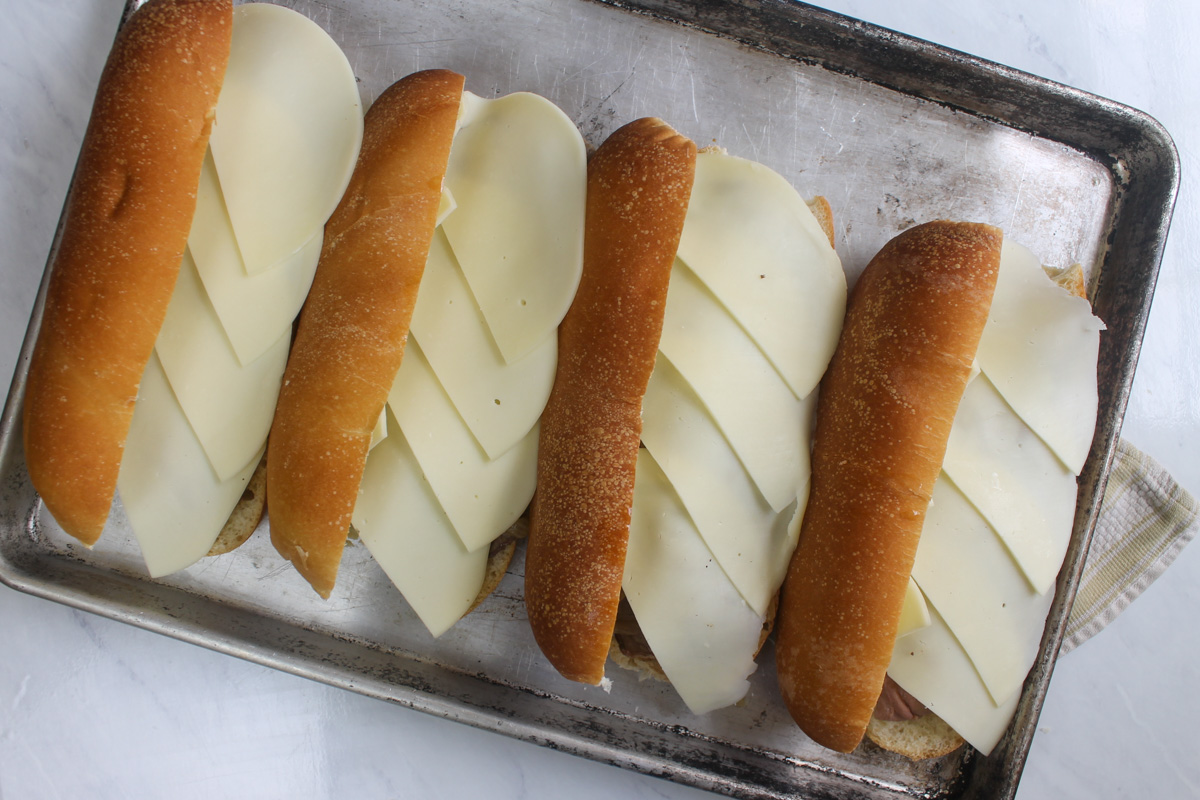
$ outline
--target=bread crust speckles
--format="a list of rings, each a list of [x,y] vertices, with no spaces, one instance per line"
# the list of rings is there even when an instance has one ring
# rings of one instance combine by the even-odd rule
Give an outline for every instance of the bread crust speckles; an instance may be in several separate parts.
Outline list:
[[[103,71],[66,208],[62,234],[51,275],[42,322],[29,369],[23,424],[26,463],[33,484],[63,530],[90,546],[100,537],[112,502],[139,384],[165,316],[178,273],[194,211],[201,167],[228,58],[232,33],[232,6],[229,0],[154,0],[137,11],[120,31]]]
[[[659,119],[645,118],[621,127],[598,149],[589,162],[583,275],[577,295],[559,331],[559,371],[540,428],[538,474],[526,568],[525,601],[536,641],[553,665],[567,678],[591,684],[601,682],[615,622],[628,538],[636,461],[641,431],[641,405],[658,348],[670,272],[686,213],[695,168],[696,146]]]
[[[933,486],[942,463],[949,433],[989,311],[999,266],[1002,232],[990,226],[936,221],[910,230],[889,242],[866,268],[851,296],[842,337],[821,388],[812,462],[812,488],[800,538],[785,581],[778,625],[777,661],[781,690],[792,715],[810,737],[831,749],[849,752],[860,742],[883,685],[907,582]]]
[[[321,257],[283,379],[269,441],[268,468],[269,516],[272,542],[323,597],[328,597],[334,586],[374,428],[401,363],[411,318],[431,241],[463,85],[463,76],[444,70],[428,70],[399,80],[378,98],[366,115],[362,150],[345,195],[327,223]]]

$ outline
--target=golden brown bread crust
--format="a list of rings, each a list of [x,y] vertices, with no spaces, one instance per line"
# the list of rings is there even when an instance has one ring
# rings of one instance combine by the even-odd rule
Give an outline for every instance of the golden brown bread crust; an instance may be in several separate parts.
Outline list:
[[[567,678],[591,684],[601,682],[615,623],[628,538],[635,469],[641,430],[641,406],[660,340],[667,287],[685,216],[695,170],[696,146],[659,119],[635,120],[612,134],[589,161],[583,274],[576,297],[559,330],[559,357],[555,384],[541,420],[537,483],[526,563],[525,600],[535,639],[551,663]]]
[[[818,196],[806,203],[816,219],[822,230],[826,235],[831,246],[836,248],[832,209],[827,199],[823,196]]]
[[[385,91],[366,114],[362,149],[347,191],[326,226],[324,246],[312,288],[301,314],[297,334],[284,377],[269,440],[268,472],[269,518],[273,545],[293,564],[323,598],[329,596],[335,581],[373,430],[401,362],[417,293],[435,227],[437,210],[463,87],[463,76],[444,69],[411,74]]]
[[[872,715],[890,659],[901,607],[932,489],[941,466],[950,429],[967,380],[994,292],[1002,234],[992,226],[936,221],[912,229],[891,240],[866,268],[852,294],[841,339],[822,386],[812,462],[812,487],[799,541],[784,584],[777,638],[777,664],[782,693],[793,717],[811,738],[829,748],[849,753],[858,745]]]
[[[885,720],[873,715],[866,731],[866,736],[877,745],[887,750],[898,753],[912,760],[940,757],[954,751],[965,744],[965,740],[945,722],[931,712],[913,719],[895,721]],[[1074,296],[1087,300],[1085,280],[1081,265],[1075,264],[1064,269],[1043,268],[1046,273],[1058,286]]]
[[[110,508],[140,380],[162,324],[177,275],[195,207],[199,174],[230,49],[232,12],[230,0],[153,0],[134,14],[118,34],[101,78],[66,208],[62,237],[52,269],[41,328],[31,361],[24,410],[24,446],[29,474],[45,505],[65,531],[90,546],[99,538]]]

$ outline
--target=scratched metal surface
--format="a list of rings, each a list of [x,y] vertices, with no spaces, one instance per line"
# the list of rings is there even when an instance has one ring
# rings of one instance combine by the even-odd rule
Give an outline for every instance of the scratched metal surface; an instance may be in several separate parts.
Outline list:
[[[883,242],[914,223],[941,217],[990,221],[1055,264],[1083,263],[1098,312],[1109,324],[1101,355],[1102,413],[1095,446],[1083,479],[1076,531],[1041,654],[1011,732],[990,759],[965,752],[917,765],[867,746],[847,757],[822,750],[798,733],[777,698],[769,643],[745,704],[701,717],[691,716],[669,689],[612,669],[609,691],[564,682],[544,661],[532,641],[521,603],[522,554],[495,595],[440,640],[433,640],[360,545],[348,545],[336,592],[324,602],[275,554],[263,530],[240,549],[159,581],[150,581],[118,503],[99,545],[90,552],[71,541],[41,509],[23,468],[18,421],[29,352],[42,314],[39,297],[0,428],[0,578],[18,588],[289,671],[482,727],[713,790],[745,797],[1011,796],[1015,792],[1090,532],[1126,400],[1177,183],[1177,160],[1168,136],[1149,118],[1099,99],[796,3],[638,0],[638,11],[585,0],[448,0],[435,4],[390,0],[287,0],[316,21],[344,46],[367,104],[394,80],[420,68],[447,67],[467,75],[467,88],[486,97],[525,89],[546,95],[574,118],[591,146],[636,116],[661,116],[702,145],[715,144],[773,167],[808,196],[822,193],[834,209],[839,253],[852,281]]]

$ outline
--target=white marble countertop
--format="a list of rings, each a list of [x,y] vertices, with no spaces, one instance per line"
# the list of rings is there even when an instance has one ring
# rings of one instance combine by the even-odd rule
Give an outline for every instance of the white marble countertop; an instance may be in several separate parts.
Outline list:
[[[705,793],[476,730],[274,671],[0,587],[0,798],[309,797],[685,798]],[[1200,73],[1200,5],[1189,0],[1008,0],[825,0],[826,7],[1108,97],[1149,112],[1170,130],[1181,154],[1183,183],[1123,435],[1161,461],[1192,492],[1200,490],[1200,274],[1194,263],[1200,251],[1200,106],[1194,80]],[[1058,664],[1019,793],[1019,797],[1200,797],[1200,693],[1195,689],[1200,672],[1200,546],[1195,545],[1113,625]],[[3,0],[0,44],[0,379],[11,376],[89,112],[92,97],[124,0]]]

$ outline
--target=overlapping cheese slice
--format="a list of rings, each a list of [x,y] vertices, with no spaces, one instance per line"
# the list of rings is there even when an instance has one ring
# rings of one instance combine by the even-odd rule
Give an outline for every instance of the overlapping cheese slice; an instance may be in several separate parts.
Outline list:
[[[222,480],[213,471],[207,455],[176,399],[157,355],[152,355],[143,376],[118,479],[121,499],[132,530],[139,543],[150,575],[156,577],[183,569],[208,553],[231,511],[247,485],[264,449],[262,444],[240,472]]]
[[[517,520],[532,496],[536,480],[537,427],[530,428],[515,445],[495,459],[489,458],[475,440],[450,398],[444,391],[419,344],[410,341],[388,399],[388,404],[424,475],[443,507],[463,545],[472,551],[484,547]]]
[[[677,260],[672,274],[659,350],[689,383],[770,507],[778,513],[795,500],[796,487],[807,481],[811,433],[810,427],[812,394],[804,400],[798,400],[775,371],[768,359],[712,294],[686,265]],[[745,397],[752,397],[759,414],[745,414]],[[713,369],[713,359],[719,359],[722,369]]]
[[[898,638],[888,674],[903,688],[934,711],[979,751],[989,753],[1007,729],[1020,695],[1020,689],[1036,657],[1060,568],[1072,531],[1077,492],[1076,477],[1089,448],[1096,417],[1096,357],[1101,323],[1092,315],[1088,303],[1056,287],[1027,249],[1005,242],[996,291],[977,359],[979,369],[966,389],[953,425],[942,472],[934,488],[912,575],[931,608],[932,624]]]
[[[641,449],[638,458],[629,543],[623,589],[664,672],[694,713],[703,713],[738,702],[748,690],[748,677],[756,668],[754,659],[763,625],[763,615],[750,607],[725,575],[665,475],[648,451]]]
[[[920,589],[910,576],[903,603],[896,636],[903,636],[931,624],[932,620],[928,605]]]
[[[211,153],[207,153],[197,194],[197,207],[188,241],[188,251],[219,321],[241,364],[247,366],[273,346],[285,332],[290,332],[292,323],[312,284],[323,241],[323,228],[319,228],[301,248],[270,269],[250,275],[246,270],[223,197]]]
[[[1003,734],[1016,709],[1020,694],[1016,693],[997,706],[979,678],[974,666],[934,606],[931,610],[932,623],[897,639],[888,673],[903,688],[940,716],[971,745],[984,754],[990,753]]]
[[[293,10],[259,3],[234,9],[232,52],[197,193],[197,208],[176,287],[140,391],[117,488],[153,577],[183,568],[208,552],[262,456],[288,354],[292,324],[309,290],[320,251],[323,227],[348,182],[361,143],[362,115],[356,82],[341,49],[317,25]]]
[[[1004,703],[1019,689],[1034,658],[1053,592],[1035,592],[1012,564],[1002,541],[945,474],[936,483],[912,576],[932,606],[937,609],[975,665],[980,678],[996,704]]]
[[[290,325],[283,330],[265,353],[247,365],[239,362],[206,294],[190,254],[185,252],[176,285],[155,348],[177,398],[201,443],[218,478],[222,480],[242,470],[267,438],[289,350]]]
[[[660,351],[643,404],[643,452],[639,461],[623,588],[652,652],[689,708],[696,714],[734,703],[744,695],[764,620],[795,546],[808,489],[810,432],[814,405],[812,391],[836,347],[846,299],[846,283],[837,256],[806,204],[784,180],[760,165],[716,152],[700,153],[695,181],[677,260],[669,284]]]
[[[839,260],[815,217],[787,181],[761,164],[708,151],[698,158],[694,184],[678,255],[713,292],[773,364],[798,399],[809,395],[823,375],[828,359],[813,356],[839,337],[844,313],[845,277]]]
[[[797,539],[800,516],[797,512],[800,484],[793,484],[791,502],[782,512],[776,512],[763,498],[717,426],[668,358],[658,359],[643,400],[643,430],[642,441],[668,479],[724,573],[754,611],[763,616],[782,580]],[[753,405],[754,396],[744,394],[743,401]],[[791,446],[798,450],[803,442],[797,437]],[[770,419],[759,417],[763,426],[770,426]]]
[[[411,325],[411,332],[467,426],[490,459],[500,457],[524,437],[538,420],[552,388],[557,358],[557,337],[545,334],[531,353],[511,364],[504,361],[445,236],[439,228],[432,243]]]
[[[1097,405],[1096,369],[1101,323],[1092,313],[1087,300],[1063,291],[1047,278],[1037,257],[1022,245],[1005,241],[994,300],[978,351],[978,363],[1016,413],[1040,436],[1074,474],[1080,474],[1092,443]]]
[[[586,168],[585,144],[575,126],[552,102],[524,93],[487,101],[465,91],[447,170],[445,215],[435,233],[415,307],[406,352],[387,402],[398,428],[370,454],[353,521],[363,541],[433,635],[438,636],[466,612],[479,591],[490,543],[516,521],[531,499],[536,481],[537,424],[552,387],[557,363],[557,327],[569,307],[581,276]],[[390,498],[393,491],[413,496],[414,511]],[[445,568],[450,578],[431,578]]]
[[[947,447],[942,471],[954,482],[997,533],[1033,589],[1040,594],[1051,589],[1069,543],[1077,491],[1076,474],[1064,464],[1005,401],[985,372],[974,378],[963,395]]]
[[[552,103],[536,95],[520,92],[489,101],[464,91],[458,126],[447,169],[446,183],[458,206],[442,226],[504,361],[513,364],[535,349],[556,329],[569,308],[582,273],[583,218],[586,195],[586,149],[573,121]]]
[[[388,435],[387,410],[386,405],[372,430],[368,451],[372,450],[381,442],[386,439]]]
[[[434,636],[440,636],[464,614],[478,594],[485,575],[488,553],[487,547],[468,551],[456,534],[450,521],[423,475],[403,434],[398,433],[381,441],[372,451],[362,478],[362,494],[353,512],[353,523],[361,538],[395,584],[404,587],[406,599]]]
[[[341,49],[319,26],[300,13],[264,2],[236,7],[229,61],[217,107],[210,147],[246,271],[251,275],[264,271],[304,246],[329,218],[348,185],[362,140],[363,114],[353,71]]]

